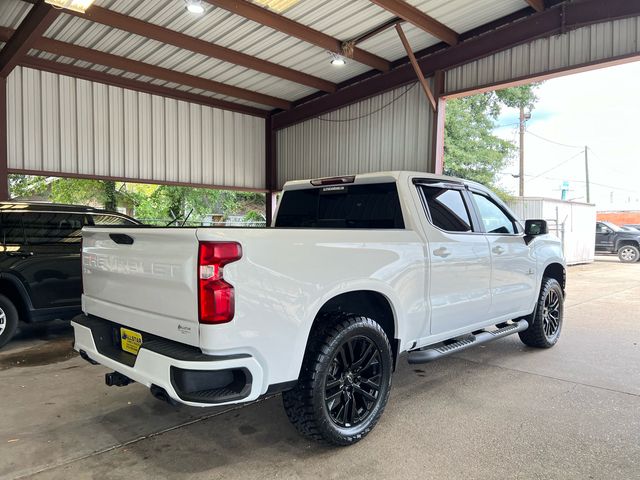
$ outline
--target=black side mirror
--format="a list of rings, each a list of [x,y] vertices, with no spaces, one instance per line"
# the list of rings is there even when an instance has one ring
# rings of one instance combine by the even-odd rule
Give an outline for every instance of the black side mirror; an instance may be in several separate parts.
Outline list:
[[[545,220],[536,219],[534,220],[526,220],[525,225],[525,235],[530,236],[534,236],[546,234],[548,233],[548,226]]]

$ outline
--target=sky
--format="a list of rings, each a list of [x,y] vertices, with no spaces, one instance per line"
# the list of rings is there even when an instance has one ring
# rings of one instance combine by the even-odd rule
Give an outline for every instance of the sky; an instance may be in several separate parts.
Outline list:
[[[588,156],[591,202],[596,204],[598,210],[640,209],[640,62],[626,64],[562,77],[543,82],[536,90],[538,100],[527,124],[525,138],[525,196],[560,198],[563,181],[569,181],[568,200],[586,201],[585,166],[584,150],[586,144]],[[497,122],[496,135],[518,143],[518,109],[504,108]],[[518,179],[512,176],[518,173],[518,152],[514,159],[501,173],[500,180],[503,187],[516,195],[518,191]]]

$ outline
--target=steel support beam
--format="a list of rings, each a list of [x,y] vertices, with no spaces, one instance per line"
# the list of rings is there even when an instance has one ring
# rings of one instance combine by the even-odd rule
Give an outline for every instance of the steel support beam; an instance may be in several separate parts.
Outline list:
[[[277,133],[272,127],[272,121],[271,116],[267,116],[265,123],[265,186],[266,190],[265,197],[265,201],[266,223],[267,227],[271,226],[275,209],[275,196],[278,189],[277,178]]]
[[[432,131],[431,154],[428,167],[430,172],[442,175],[444,167],[444,156],[445,124],[446,100],[443,96],[445,88],[445,72],[441,70],[434,72],[434,90],[436,105],[434,113]]]
[[[279,108],[288,109],[292,105],[286,100],[211,80],[157,66],[96,50],[47,38],[40,38],[33,43],[32,48],[55,54],[78,59],[133,73],[143,75],[200,89]],[[0,28],[0,40],[12,40],[17,33],[7,28]],[[27,64],[37,62],[37,58],[27,56],[22,59],[20,63]],[[90,69],[79,69],[90,73]],[[226,102],[234,105],[233,102]]]
[[[0,52],[0,77],[7,77],[23,57],[57,17],[59,11],[46,4],[43,0],[39,0],[31,9],[26,16],[10,39]]]
[[[317,77],[237,51],[186,35],[182,33],[104,8],[94,5],[84,14],[71,11],[64,12],[69,14],[138,35],[217,59],[264,73],[327,92],[333,92],[337,89],[335,84]]]
[[[41,38],[35,42],[34,48],[59,55],[70,57],[142,75],[204,90],[278,108],[286,109],[290,108],[290,104],[287,100],[222,83],[217,81],[204,78],[161,67],[96,50],[47,38]]]
[[[0,201],[5,201],[9,199],[8,170],[8,155],[7,132],[7,107],[6,78],[0,76]]]
[[[456,45],[458,42],[458,34],[452,29],[431,17],[415,7],[402,0],[369,0],[373,3],[390,12],[408,22],[421,29],[427,33],[450,45]]]
[[[562,33],[583,26],[616,19],[640,16],[640,2],[624,0],[609,0],[605,2],[598,0],[585,0],[578,2],[564,3],[463,41],[452,47],[440,49],[417,60],[424,75],[428,76],[439,70],[446,70],[536,39]],[[275,113],[273,117],[274,127],[277,130],[329,112],[396,88],[415,82],[415,75],[411,64],[406,61],[387,73],[376,74],[367,78],[359,77],[359,81],[345,86],[332,94],[314,96],[296,103],[296,107],[287,112]]]
[[[245,0],[205,0],[210,4],[246,18],[260,24],[320,47],[334,53],[343,54],[342,41],[294,21]],[[356,61],[381,71],[386,71],[390,70],[390,63],[386,60],[354,46],[351,58]]]
[[[395,27],[398,34],[410,60],[412,66],[424,92],[434,111],[436,110],[436,102],[429,86],[417,62],[408,40],[400,24],[397,24]]]
[[[544,10],[545,9],[545,5],[544,0],[526,0],[527,3],[533,8],[537,11],[540,12]]]

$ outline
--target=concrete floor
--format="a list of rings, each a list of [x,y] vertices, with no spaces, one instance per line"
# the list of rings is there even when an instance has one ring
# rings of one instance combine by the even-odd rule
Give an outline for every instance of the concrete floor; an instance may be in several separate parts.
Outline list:
[[[272,478],[321,478],[571,479],[640,479],[640,264],[626,265],[606,256],[592,265],[570,267],[565,323],[559,345],[548,351],[531,350],[512,337],[418,368],[402,363],[395,375],[390,402],[378,426],[365,440],[350,448],[323,448],[301,438],[287,421],[278,396],[245,407],[212,409],[173,408],[152,398],[140,385],[110,389],[103,384],[104,368],[91,366],[77,357],[69,358],[70,332],[65,326],[47,330],[47,340],[40,339],[41,331],[28,331],[0,353],[1,422],[0,427],[0,478],[76,479],[217,478],[267,479]]]

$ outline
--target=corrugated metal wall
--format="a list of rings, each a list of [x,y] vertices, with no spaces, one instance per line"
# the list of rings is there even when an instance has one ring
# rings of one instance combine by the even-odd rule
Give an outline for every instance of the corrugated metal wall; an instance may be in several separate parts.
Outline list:
[[[288,180],[389,170],[408,170],[427,171],[431,148],[433,113],[424,93],[416,83],[369,99],[330,113],[278,131],[277,141],[278,181],[280,187]]]
[[[640,17],[600,23],[580,28],[567,33],[537,40],[452,69],[447,71],[446,80],[446,92],[458,92],[509,81],[513,79],[543,74],[550,71],[568,68],[628,55],[640,54]]]
[[[238,187],[263,189],[265,185],[265,119],[189,103],[26,68],[17,67],[9,77],[7,84],[8,118],[8,169],[54,173],[90,175],[156,182],[171,182],[210,186]]]

